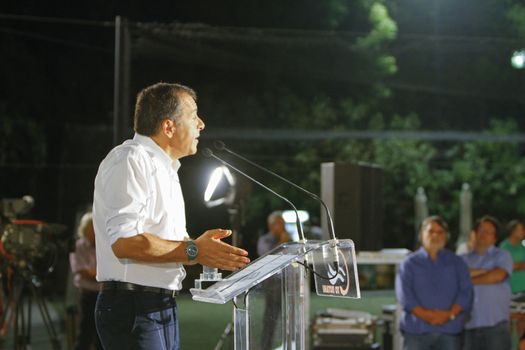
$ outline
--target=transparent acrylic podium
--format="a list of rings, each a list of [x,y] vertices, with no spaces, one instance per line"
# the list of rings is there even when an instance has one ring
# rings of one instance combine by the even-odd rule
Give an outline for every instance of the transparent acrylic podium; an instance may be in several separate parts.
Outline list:
[[[222,304],[234,300],[234,350],[263,349],[274,349],[279,347],[285,350],[299,350],[308,349],[309,302],[309,275],[306,270],[313,270],[317,294],[325,296],[349,298],[360,298],[354,245],[351,239],[340,240],[297,242],[284,243],[251,263],[243,269],[236,272],[206,289],[190,289],[194,300],[211,303]]]

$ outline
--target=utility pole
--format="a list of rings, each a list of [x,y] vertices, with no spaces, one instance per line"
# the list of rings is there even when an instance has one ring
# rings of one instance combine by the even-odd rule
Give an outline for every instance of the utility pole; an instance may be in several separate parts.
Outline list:
[[[113,142],[114,146],[118,145],[131,134],[130,115],[130,81],[131,59],[131,39],[129,25],[127,19],[116,16],[115,21],[115,44],[114,67],[114,87],[113,120]]]

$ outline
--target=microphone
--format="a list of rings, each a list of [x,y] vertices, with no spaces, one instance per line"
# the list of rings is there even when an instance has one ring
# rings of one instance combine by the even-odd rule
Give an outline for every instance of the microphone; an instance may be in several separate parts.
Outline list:
[[[329,234],[332,238],[328,247],[327,246],[327,251],[323,249],[323,259],[332,261],[335,271],[338,271],[340,263],[339,260],[339,255],[337,247],[338,242],[335,233],[333,221],[330,211],[324,201],[317,195],[309,191],[287,179],[268,169],[248,159],[226,147],[225,143],[217,139],[214,143],[215,148],[220,151],[225,151],[237,158],[242,160],[259,169],[283,181],[304,192],[317,201],[323,206],[329,223],[328,228]]]
[[[261,187],[265,189],[283,200],[290,205],[293,209],[295,213],[296,217],[296,223],[297,229],[300,235],[302,242],[306,242],[302,225],[299,216],[298,211],[294,204],[286,198],[278,193],[247,174],[234,166],[228,162],[214,154],[209,148],[204,148],[201,152],[203,156],[210,158],[214,158],[224,165],[234,170],[238,173],[247,178]]]
[[[318,201],[323,207],[325,211],[329,223],[328,227],[329,233],[335,243],[336,239],[333,221],[331,214],[327,206],[323,200],[317,195],[309,191],[287,179],[268,169],[227,148],[224,142],[217,140],[214,143],[215,148],[220,151],[225,151],[237,158],[242,160],[259,169],[289,184],[307,194],[312,198]]]

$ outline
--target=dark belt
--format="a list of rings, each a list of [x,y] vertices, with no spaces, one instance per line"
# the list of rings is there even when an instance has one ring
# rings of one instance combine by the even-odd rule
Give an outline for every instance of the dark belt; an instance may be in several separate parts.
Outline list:
[[[144,292],[155,293],[163,295],[167,295],[173,297],[173,298],[177,296],[179,292],[176,290],[172,290],[161,288],[156,287],[144,286],[128,282],[114,281],[105,281],[107,282],[102,282],[101,287],[101,291],[127,291]]]

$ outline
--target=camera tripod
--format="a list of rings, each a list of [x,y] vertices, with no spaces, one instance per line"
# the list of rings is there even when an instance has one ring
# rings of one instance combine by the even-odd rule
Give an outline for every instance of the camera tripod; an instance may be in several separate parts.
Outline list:
[[[32,274],[27,268],[13,267],[13,288],[6,304],[7,305],[1,320],[2,324],[9,326],[6,322],[13,325],[14,330],[13,345],[15,350],[23,350],[32,348],[31,347],[32,306],[34,301],[37,305],[51,343],[52,349],[59,350],[61,346],[48,309],[46,301],[39,291],[40,284],[37,277]]]

